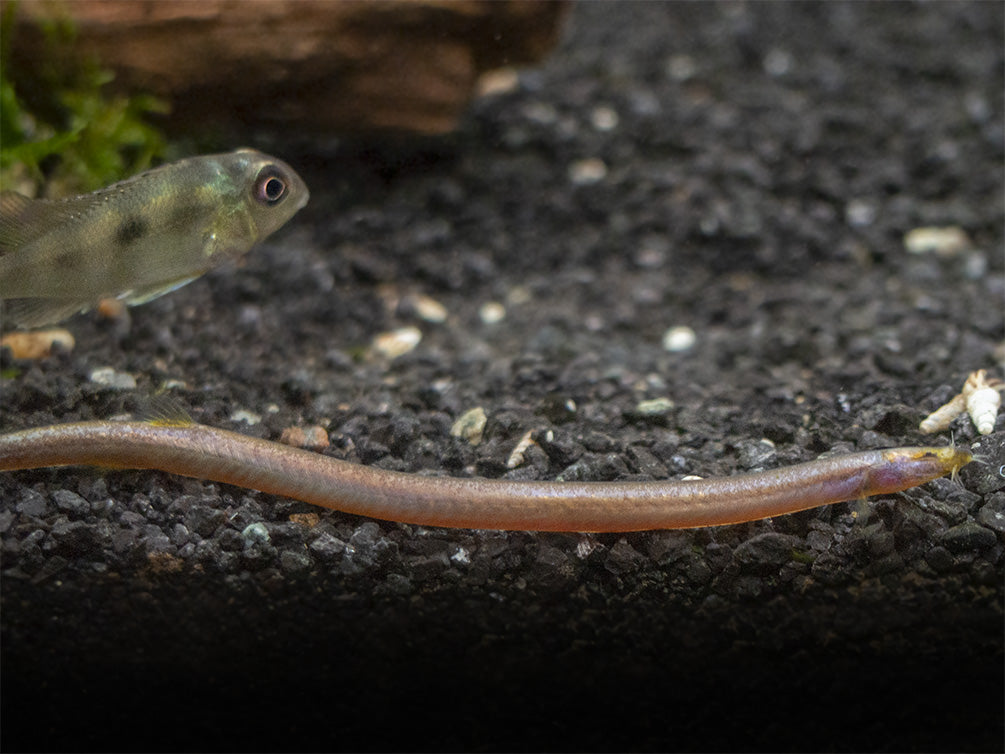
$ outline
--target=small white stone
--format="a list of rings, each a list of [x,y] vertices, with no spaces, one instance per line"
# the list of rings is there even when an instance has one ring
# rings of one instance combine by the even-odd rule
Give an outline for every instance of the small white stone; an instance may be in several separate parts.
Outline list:
[[[519,77],[515,68],[506,67],[486,72],[479,78],[476,84],[477,96],[489,96],[507,93],[516,90],[519,84]]]
[[[420,319],[432,323],[442,323],[446,321],[448,314],[446,307],[436,300],[428,296],[423,295],[415,298],[413,303],[416,313]]]
[[[392,359],[397,358],[411,351],[421,342],[422,334],[418,327],[410,326],[379,334],[374,338],[372,346],[375,351],[386,358]]]
[[[578,541],[575,549],[577,557],[584,561],[588,557],[601,546],[594,538],[587,534],[583,534]]]
[[[919,254],[934,253],[941,257],[952,257],[972,248],[973,244],[965,231],[956,225],[945,227],[918,227],[905,234],[904,243],[906,250],[913,254]]]
[[[254,542],[269,543],[271,538],[267,527],[262,522],[257,522],[249,525],[242,531],[242,537],[250,543]]]
[[[593,126],[596,130],[606,132],[615,129],[619,123],[619,117],[617,113],[613,108],[605,106],[597,106],[591,113],[590,119]]]
[[[463,413],[453,424],[450,431],[451,435],[467,441],[470,445],[475,446],[481,443],[487,421],[486,413],[482,407],[475,407]]]
[[[244,422],[251,426],[258,425],[261,421],[261,416],[253,412],[243,409],[238,409],[229,416],[231,422]]]
[[[479,312],[479,316],[482,322],[488,325],[495,324],[503,320],[506,316],[506,309],[501,303],[493,301],[487,302],[480,307]]]
[[[643,416],[659,416],[665,414],[674,408],[675,404],[668,398],[663,397],[661,398],[649,399],[638,402],[635,407],[636,411]]]
[[[585,158],[571,163],[569,170],[569,177],[571,182],[576,185],[592,185],[601,181],[606,177],[608,170],[607,166],[604,161],[598,158]]]
[[[695,331],[689,327],[684,325],[680,325],[669,328],[663,336],[662,345],[664,349],[670,352],[682,352],[690,349],[695,345],[697,337]]]
[[[115,389],[126,390],[136,388],[136,380],[132,375],[124,372],[118,372],[111,367],[102,367],[92,370],[89,376],[90,381],[96,384]]]

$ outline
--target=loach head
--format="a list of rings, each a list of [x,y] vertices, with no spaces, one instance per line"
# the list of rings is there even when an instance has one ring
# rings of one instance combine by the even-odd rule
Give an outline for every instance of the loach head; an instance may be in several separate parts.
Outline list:
[[[973,457],[969,451],[955,446],[945,447],[922,447],[893,449],[882,451],[883,463],[872,469],[870,475],[871,494],[882,494],[903,490],[949,474],[955,477],[959,469],[972,461]]]
[[[244,148],[227,155],[228,170],[233,174],[237,185],[244,187],[246,204],[250,217],[256,228],[259,241],[283,225],[298,211],[305,206],[309,198],[308,188],[298,174],[285,162],[253,149]]]

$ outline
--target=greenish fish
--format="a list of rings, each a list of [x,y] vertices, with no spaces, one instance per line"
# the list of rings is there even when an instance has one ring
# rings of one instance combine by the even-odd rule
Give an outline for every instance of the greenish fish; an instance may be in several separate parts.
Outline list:
[[[251,247],[286,223],[310,198],[304,181],[283,161],[249,148],[229,153],[193,157],[159,167],[91,193],[61,200],[31,199],[14,192],[0,192],[0,294],[8,320],[19,326],[32,327],[53,323],[97,305],[101,299],[114,298],[139,305],[179,287],[227,261],[243,256]]]

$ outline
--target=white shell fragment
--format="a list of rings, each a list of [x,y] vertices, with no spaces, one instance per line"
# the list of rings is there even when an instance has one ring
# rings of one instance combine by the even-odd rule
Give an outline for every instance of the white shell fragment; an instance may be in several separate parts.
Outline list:
[[[927,434],[938,432],[947,429],[955,418],[961,414],[966,410],[966,403],[962,393],[954,396],[952,400],[940,407],[923,420],[919,426],[920,431]]]
[[[966,411],[980,434],[987,435],[993,431],[1001,401],[1001,393],[1005,388],[1005,384],[1000,380],[987,378],[985,370],[978,370],[969,375],[961,392],[922,421],[918,428],[924,433],[929,434],[947,429],[954,419]]]
[[[507,460],[506,465],[507,469],[515,469],[524,463],[526,451],[532,446],[537,444],[533,437],[534,430],[528,430],[521,438],[511,453]]]
[[[989,434],[993,431],[999,408],[1001,404],[1001,396],[997,388],[986,380],[986,370],[980,370],[971,374],[964,386],[963,392],[967,410],[975,426],[980,434],[985,435]]]

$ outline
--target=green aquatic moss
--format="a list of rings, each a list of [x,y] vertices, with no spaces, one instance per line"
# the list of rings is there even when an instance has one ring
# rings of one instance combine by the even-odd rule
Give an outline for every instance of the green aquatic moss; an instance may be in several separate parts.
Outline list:
[[[127,96],[111,93],[108,85],[115,76],[93,60],[72,59],[64,53],[74,43],[75,31],[70,21],[50,21],[39,23],[47,53],[40,64],[25,70],[11,59],[16,3],[5,3],[0,21],[0,186],[31,195],[57,196],[90,191],[150,167],[154,160],[163,156],[166,139],[148,119],[151,114],[167,112],[166,103],[146,94]]]

